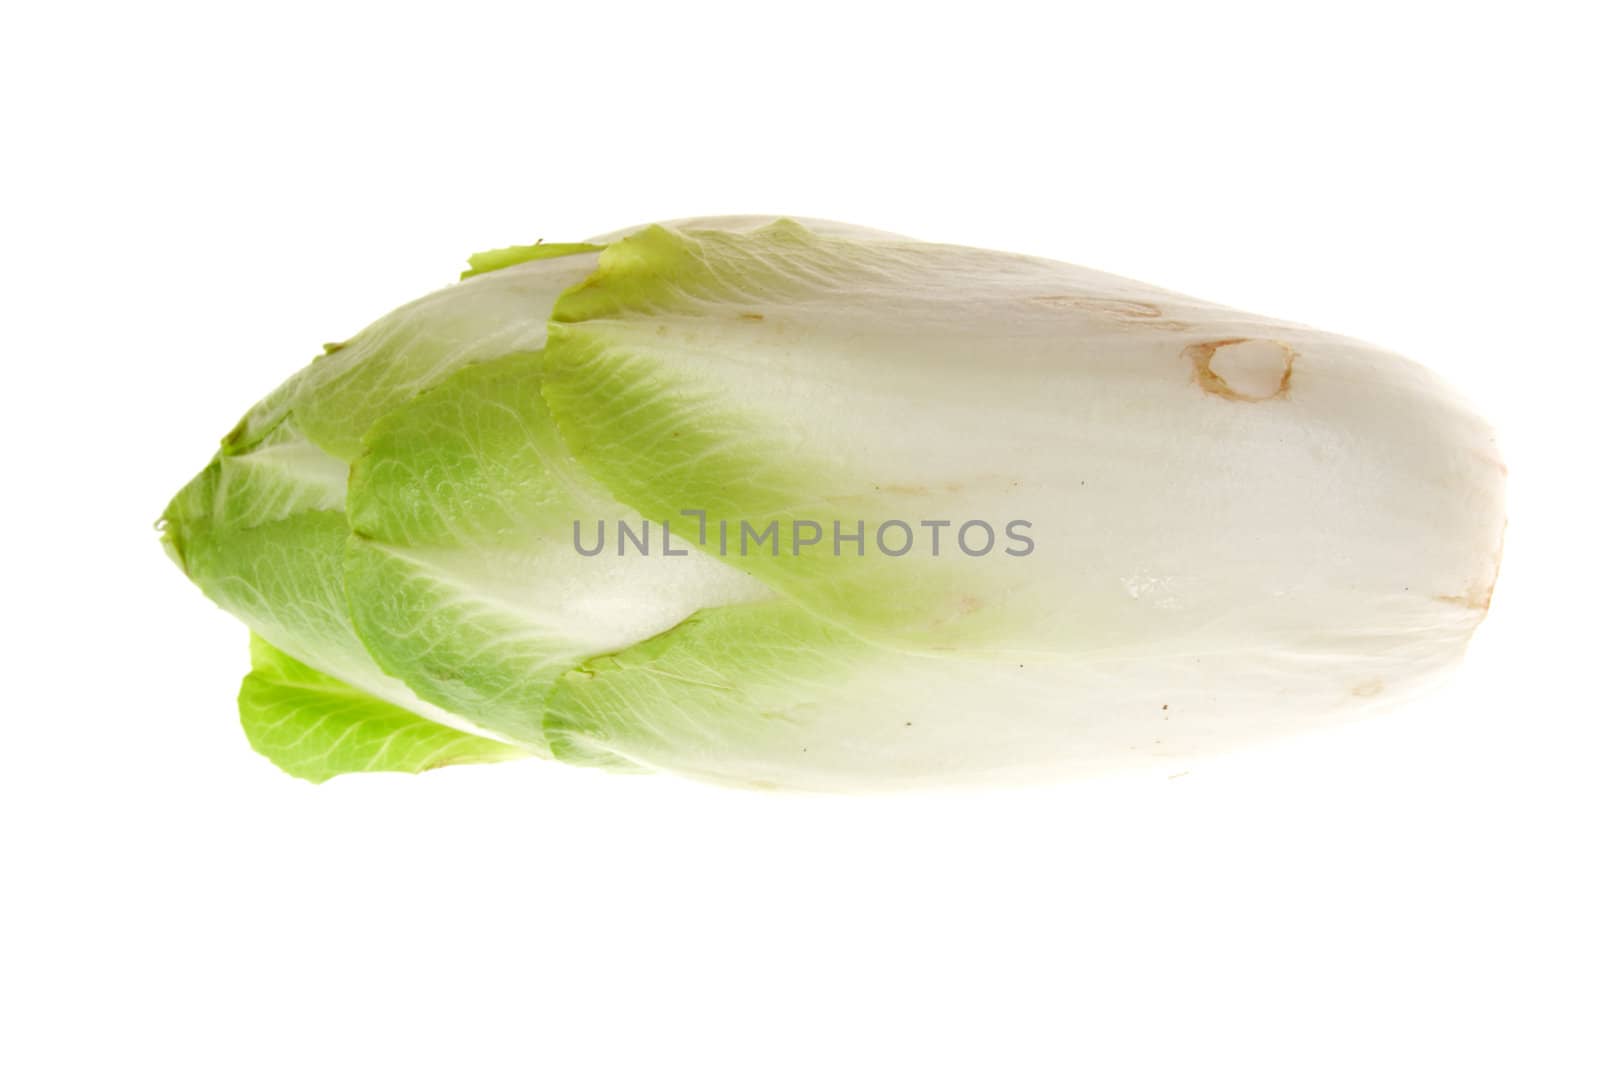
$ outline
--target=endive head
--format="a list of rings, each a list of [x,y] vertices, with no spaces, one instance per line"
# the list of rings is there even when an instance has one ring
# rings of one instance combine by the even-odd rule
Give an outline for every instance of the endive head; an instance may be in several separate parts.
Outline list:
[[[1200,751],[1371,708],[1456,658],[1487,604],[1498,556],[1503,477],[1488,428],[1423,369],[1369,346],[1063,264],[820,223],[740,218],[645,227],[579,244],[525,246],[477,256],[462,282],[400,309],[319,358],[249,412],[165,515],[167,543],[194,581],[257,634],[257,664],[240,697],[247,732],[259,749],[304,777],[536,754],[623,769],[663,767],[734,782],[836,789],[1047,774]]]

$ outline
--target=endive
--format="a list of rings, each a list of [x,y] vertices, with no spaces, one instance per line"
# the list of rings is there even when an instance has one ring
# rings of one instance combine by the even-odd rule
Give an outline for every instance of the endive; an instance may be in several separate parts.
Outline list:
[[[462,282],[399,309],[317,359],[251,410],[163,516],[165,545],[194,582],[253,630],[254,663],[238,702],[255,748],[302,778],[540,755],[616,769],[665,769],[736,784],[836,790],[1047,777],[1196,755],[1383,707],[1457,659],[1488,606],[1502,538],[1504,473],[1490,428],[1426,369],[1360,342],[1214,305],[1059,262],[906,239],[832,223],[726,217],[658,225],[580,243],[509,248],[476,257]]]

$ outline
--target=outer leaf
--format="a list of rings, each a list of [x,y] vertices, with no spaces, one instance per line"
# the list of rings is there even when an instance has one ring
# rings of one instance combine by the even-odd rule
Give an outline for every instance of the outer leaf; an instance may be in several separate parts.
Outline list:
[[[720,215],[678,218],[653,224],[677,231],[718,231],[728,233],[748,233],[784,220],[800,225],[815,234],[865,240],[884,240],[906,242],[912,239],[899,234],[832,220],[798,216],[752,215]],[[602,248],[650,229],[652,224],[628,227],[591,238],[589,243]]]
[[[288,773],[316,783],[343,773],[378,771],[418,772],[453,764],[494,762],[527,757],[529,751],[445,727],[381,700],[300,663],[253,634],[252,647],[253,670],[245,677],[239,696],[241,722],[253,748]]]
[[[549,312],[561,290],[583,279],[594,268],[596,254],[580,252],[509,265],[430,294],[383,317],[344,344],[334,345],[247,414],[225,442],[226,451],[246,451],[287,417],[292,417],[305,436],[329,455],[348,461],[360,454],[364,435],[378,419],[465,365],[543,346]]]
[[[248,453],[221,452],[170,502],[159,523],[167,549],[182,566],[185,540],[199,528],[247,528],[308,511],[325,511],[342,509],[348,472],[347,464],[323,453],[303,437],[287,420],[272,428]]]
[[[943,559],[865,551],[753,554],[737,562],[772,587],[868,639],[924,651],[1084,655],[1098,649],[1145,647],[1207,635],[1240,648],[1310,635],[1351,634],[1378,647],[1396,630],[1415,632],[1417,647],[1388,647],[1397,663],[1456,646],[1476,622],[1496,564],[1502,510],[1489,430],[1421,368],[1357,343],[1062,264],[953,246],[825,236],[782,222],[748,233],[649,229],[608,247],[595,274],[559,299],[546,351],[546,398],[575,457],[626,504],[657,520],[700,507],[733,526],[830,522],[947,521]],[[950,542],[969,520],[1031,522],[1032,555],[965,557]]]
[[[620,519],[642,529],[640,516],[618,504],[568,455],[539,392],[541,355],[530,352],[468,367],[378,422],[368,438],[368,451],[353,467],[348,509],[356,536],[347,558],[347,588],[354,625],[376,661],[420,694],[489,730],[531,745],[542,745],[543,696],[563,673],[593,654],[629,646],[673,625],[700,608],[768,596],[766,588],[705,555],[664,558],[657,530],[654,555],[616,555],[614,524]],[[606,554],[586,558],[574,548],[574,522],[591,544],[600,521],[612,529]]]
[[[575,243],[541,243],[532,245],[512,246],[475,254],[469,257],[470,269],[461,274],[462,279],[468,278],[536,260],[556,258],[584,252],[599,252],[604,246],[599,244]]]
[[[910,653],[867,642],[789,602],[774,601],[708,610],[631,649],[590,660],[564,677],[547,699],[546,735],[557,759],[613,769],[661,769],[734,786],[853,792],[942,784],[1014,783],[1104,773],[1137,763],[1183,769],[1198,756],[1362,716],[1416,686],[1418,674],[1451,661],[1460,649],[1439,648],[1417,662],[1397,664],[1382,644],[1350,639],[1347,654],[1331,655],[1328,635],[1306,635],[1246,649],[1200,635],[1183,647],[1150,647],[1076,658],[983,659]],[[1386,636],[1391,644],[1408,638],[1403,627]]]
[[[276,647],[330,675],[383,700],[458,729],[476,730],[444,709],[428,704],[395,678],[383,672],[365,650],[349,619],[344,590],[343,555],[350,531],[341,512],[307,512],[245,529],[202,525],[188,529],[183,557],[189,577],[216,603]]]

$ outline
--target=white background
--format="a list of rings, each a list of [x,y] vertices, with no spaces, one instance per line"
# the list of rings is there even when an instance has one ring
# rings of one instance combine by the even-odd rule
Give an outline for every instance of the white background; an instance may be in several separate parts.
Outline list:
[[[0,1058],[15,1064],[684,1063],[1595,1063],[1597,994],[1595,450],[1597,269],[1594,37],[1577,4],[1313,5],[766,5],[181,5],[19,4],[2,17],[6,604]],[[233,717],[247,634],[190,588],[160,551],[151,521],[247,406],[319,350],[400,302],[452,280],[467,252],[537,239],[573,239],[652,219],[750,211],[830,217],[923,237],[1053,256],[1372,340],[1438,368],[1499,424],[1512,473],[1512,524],[1497,602],[1464,668],[1440,695],[1367,725],[1194,767],[1186,776],[1095,781],[1018,792],[855,800],[761,795],[529,763],[301,784],[251,753]]]

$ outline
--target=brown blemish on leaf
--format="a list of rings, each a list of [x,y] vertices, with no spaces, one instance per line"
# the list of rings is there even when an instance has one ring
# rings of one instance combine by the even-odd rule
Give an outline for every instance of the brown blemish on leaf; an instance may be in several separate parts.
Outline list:
[[[1499,540],[1486,579],[1473,584],[1461,595],[1438,595],[1433,598],[1436,602],[1447,603],[1485,614],[1490,608],[1501,568],[1503,559],[1506,526],[1503,522]]]
[[[1487,611],[1492,600],[1493,588],[1492,584],[1487,587],[1473,589],[1462,595],[1444,595],[1435,597],[1435,601],[1459,606],[1477,611]]]
[[[1189,359],[1193,363],[1195,381],[1204,391],[1230,400],[1257,403],[1285,396],[1289,391],[1294,362],[1298,354],[1294,349],[1280,341],[1241,337],[1236,337],[1192,344],[1182,350],[1181,357]],[[1241,382],[1232,384],[1212,368],[1213,360],[1219,350],[1246,343],[1253,343],[1274,346],[1281,357],[1282,369],[1271,392],[1260,389],[1247,389]]]
[[[762,313],[744,312],[739,315],[739,319],[751,321],[764,321],[765,317]]]
[[[1354,696],[1361,698],[1370,698],[1378,695],[1383,691],[1384,685],[1382,679],[1374,679],[1355,686],[1351,691]]]
[[[1188,328],[1187,323],[1166,318],[1158,305],[1144,301],[1110,299],[1073,294],[1057,294],[1029,298],[1030,302],[1055,307],[1066,307],[1126,324],[1161,330],[1180,330]]]
[[[1499,540],[1495,552],[1492,569],[1486,585],[1482,591],[1482,597],[1483,611],[1487,611],[1492,601],[1502,566],[1505,542],[1505,533],[1508,522],[1503,521]]]

